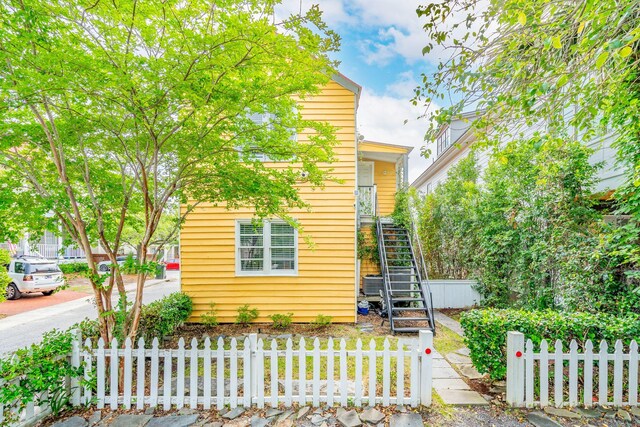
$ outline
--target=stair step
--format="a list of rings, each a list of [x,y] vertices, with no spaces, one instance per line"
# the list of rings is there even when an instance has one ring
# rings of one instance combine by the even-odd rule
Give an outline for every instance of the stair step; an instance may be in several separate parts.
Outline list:
[[[393,320],[396,321],[428,321],[430,320],[426,317],[393,317]]]
[[[393,330],[393,332],[418,332],[422,330],[423,330],[426,328],[412,327],[394,327]],[[428,327],[427,329],[432,330],[434,330],[430,327]]]
[[[425,300],[422,298],[411,298],[407,297],[393,298],[392,296],[391,301],[391,303],[408,302],[416,302],[420,301],[421,302]],[[394,309],[396,308],[395,306]]]
[[[427,311],[427,308],[421,307],[405,307],[407,308],[399,307],[393,307],[392,310],[393,312],[410,311]]]

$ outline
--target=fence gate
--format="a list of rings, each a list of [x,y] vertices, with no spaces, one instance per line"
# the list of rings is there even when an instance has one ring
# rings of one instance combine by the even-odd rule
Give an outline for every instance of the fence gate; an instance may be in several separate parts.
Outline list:
[[[586,341],[583,348],[579,349],[576,340],[571,340],[567,353],[561,340],[554,341],[552,349],[546,340],[542,340],[537,353],[531,340],[525,341],[525,336],[518,332],[507,332],[507,403],[514,406],[543,407],[551,404],[556,407],[582,405],[589,407],[594,405],[623,406],[638,406],[638,344],[634,339],[626,349],[621,340],[616,341],[611,352],[609,344],[605,341],[600,341],[598,350],[594,350],[594,345],[590,340]]]

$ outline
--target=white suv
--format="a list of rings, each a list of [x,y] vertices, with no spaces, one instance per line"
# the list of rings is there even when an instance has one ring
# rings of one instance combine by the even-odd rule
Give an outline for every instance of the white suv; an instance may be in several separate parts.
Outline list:
[[[8,267],[8,273],[13,281],[7,286],[6,295],[7,299],[12,300],[19,299],[23,293],[33,293],[40,292],[46,296],[51,295],[56,289],[64,284],[63,276],[61,270],[55,262],[43,258],[33,257],[20,257],[12,259]]]

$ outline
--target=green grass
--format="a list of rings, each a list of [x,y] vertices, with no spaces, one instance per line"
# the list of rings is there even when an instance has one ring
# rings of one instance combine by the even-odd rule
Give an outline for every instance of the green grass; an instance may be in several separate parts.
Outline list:
[[[448,328],[439,323],[438,322],[437,327],[436,334],[434,338],[434,346],[441,354],[446,355],[446,354],[457,350],[465,346],[463,338]]]

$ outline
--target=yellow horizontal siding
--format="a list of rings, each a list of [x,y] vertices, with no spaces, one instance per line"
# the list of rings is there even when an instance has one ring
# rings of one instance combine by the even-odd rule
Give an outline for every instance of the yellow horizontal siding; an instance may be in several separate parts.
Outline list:
[[[380,274],[379,264],[375,263],[368,259],[364,259],[366,260],[361,260],[360,269],[360,277],[359,282],[361,287],[363,286],[362,282],[362,278],[368,275],[375,275]],[[373,237],[372,239],[373,227],[368,225],[363,227],[359,230],[364,234],[366,243],[369,244],[373,244]]]
[[[320,94],[313,98],[302,101],[301,112],[305,119],[324,121],[338,127],[336,134],[339,143],[334,149],[336,163],[319,165],[331,171],[331,175],[342,182],[327,181],[324,188],[312,188],[307,184],[301,184],[298,188],[303,199],[310,205],[311,209],[294,209],[290,213],[301,225],[298,242],[298,276],[235,276],[236,249],[235,244],[235,219],[251,219],[254,212],[250,209],[227,211],[224,206],[201,205],[192,212],[183,226],[180,239],[181,247],[182,290],[193,298],[194,306],[192,321],[198,321],[201,315],[209,310],[211,302],[215,303],[220,322],[234,322],[239,306],[247,304],[258,309],[260,313],[259,322],[269,322],[267,315],[292,312],[294,322],[310,322],[319,314],[333,316],[333,322],[354,322],[356,301],[355,224],[356,149],[355,144],[355,95],[332,81]],[[312,239],[313,247],[309,247],[304,238],[306,234]],[[300,141],[307,140],[308,134],[299,135]],[[271,163],[275,168],[279,163]]]

